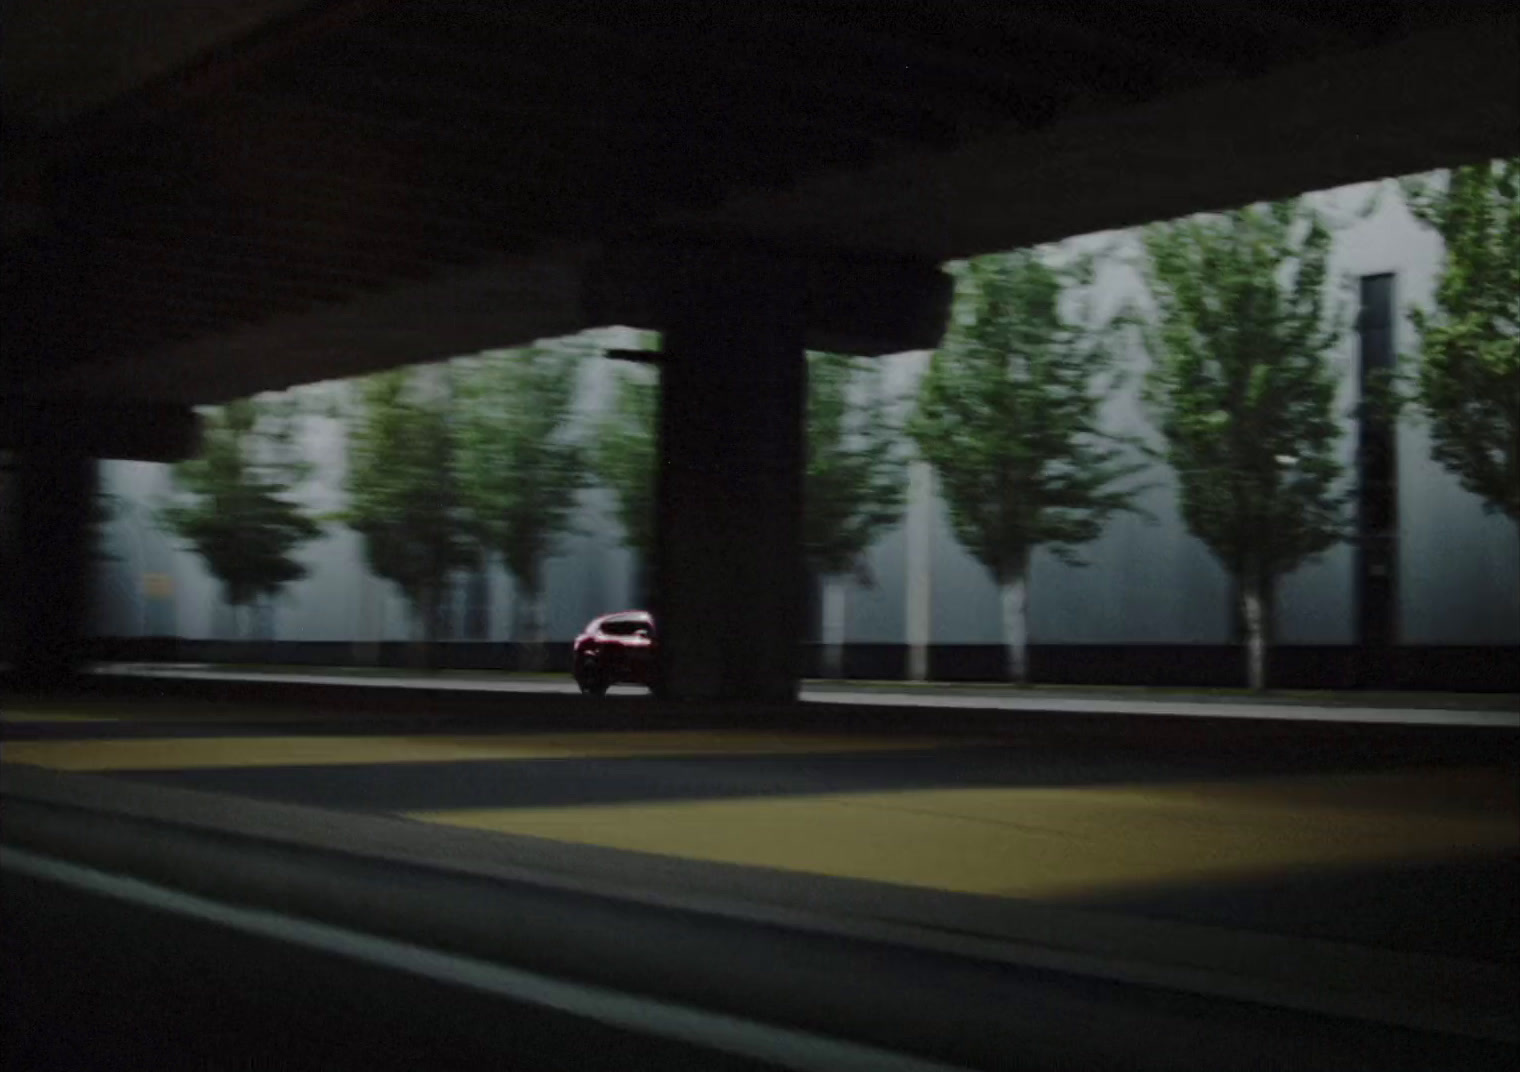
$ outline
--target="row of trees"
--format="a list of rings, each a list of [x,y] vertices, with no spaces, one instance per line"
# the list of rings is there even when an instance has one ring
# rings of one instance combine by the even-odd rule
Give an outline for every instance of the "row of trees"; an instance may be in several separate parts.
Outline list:
[[[825,640],[837,669],[841,579],[860,572],[867,548],[902,512],[907,441],[935,468],[956,536],[1000,587],[1010,678],[1026,679],[1029,565],[1039,547],[1072,564],[1117,511],[1135,510],[1141,474],[1163,460],[1175,474],[1182,518],[1237,582],[1253,687],[1264,685],[1275,589],[1283,576],[1348,535],[1333,359],[1348,322],[1328,275],[1333,228],[1308,199],[1299,199],[1153,225],[1139,231],[1138,262],[1149,302],[1100,316],[1092,304],[1100,258],[1029,249],[960,263],[951,323],[905,421],[869,362],[833,354],[811,354],[805,544],[809,567],[824,581]],[[626,374],[591,434],[577,435],[572,421],[581,359],[597,351],[583,340],[569,341],[367,378],[343,410],[348,426],[347,508],[331,517],[362,534],[368,566],[406,595],[423,639],[435,636],[444,589],[454,572],[497,557],[517,581],[515,636],[533,646],[542,639],[543,565],[572,528],[579,491],[596,482],[611,489],[626,543],[644,563],[652,550],[657,384]],[[1520,436],[1520,161],[1508,160],[1400,185],[1412,212],[1445,240],[1446,257],[1432,308],[1410,312],[1421,343],[1411,373],[1378,397],[1379,404],[1413,406],[1430,421],[1435,457],[1491,508],[1517,517],[1516,443]],[[210,421],[204,455],[176,471],[183,500],[163,512],[164,523],[198,550],[236,608],[302,575],[293,551],[319,529],[289,494],[307,472],[290,450],[293,414],[280,406],[248,402],[226,407]],[[1151,360],[1142,391],[1154,434],[1119,436],[1104,429],[1103,404],[1123,382],[1119,353],[1136,338]]]
[[[936,466],[957,535],[1002,589],[1010,677],[1022,681],[1026,671],[1027,570],[1032,550],[1043,545],[1069,563],[1116,510],[1134,509],[1136,457],[1163,458],[1176,475],[1182,518],[1233,577],[1238,591],[1252,688],[1263,688],[1279,579],[1348,536],[1347,490],[1338,453],[1341,424],[1334,403],[1339,376],[1332,362],[1347,321],[1328,281],[1332,228],[1310,200],[1298,199],[1148,226],[1141,231],[1139,263],[1152,308],[1131,308],[1099,325],[1079,297],[1091,284],[1092,262],[1083,258],[1060,268],[1035,251],[980,258],[962,265],[950,330],[929,371],[911,431],[922,454]],[[1520,158],[1456,169],[1441,179],[1409,179],[1399,184],[1412,213],[1443,238],[1445,254],[1432,308],[1410,310],[1419,345],[1405,373],[1362,402],[1387,419],[1407,407],[1429,422],[1435,458],[1491,510],[1520,517]],[[1104,432],[1097,417],[1114,370],[1112,343],[1125,330],[1137,331],[1151,363],[1142,394],[1160,442],[1124,441]]]
[[[1339,342],[1343,317],[1326,303],[1330,229],[1306,201],[1291,201],[1155,225],[1141,231],[1140,266],[1152,308],[1127,308],[1098,322],[1090,303],[1095,262],[1089,255],[1059,266],[1036,250],[982,258],[962,265],[949,335],[932,361],[910,431],[922,454],[936,467],[957,538],[986,568],[1001,590],[1009,677],[1022,682],[1027,676],[1028,571],[1033,552],[1042,546],[1070,565],[1082,565],[1079,548],[1097,537],[1113,513],[1136,509],[1137,477],[1158,458],[1175,472],[1182,518],[1236,580],[1247,641],[1249,683],[1263,686],[1276,580],[1344,536],[1335,394],[1338,377],[1329,359]],[[1100,410],[1116,385],[1118,345],[1136,331],[1151,361],[1142,396],[1158,437],[1120,437],[1104,430]]]
[[[655,430],[659,385],[636,375],[619,376],[612,405],[587,436],[577,433],[574,419],[581,364],[601,350],[581,338],[369,376],[328,411],[346,424],[345,507],[319,516],[299,505],[294,493],[311,473],[295,435],[306,412],[291,398],[238,401],[208,415],[201,455],[175,468],[178,499],[160,510],[160,522],[196,550],[240,619],[254,605],[307,574],[296,551],[321,533],[321,522],[342,523],[359,533],[368,570],[394,585],[410,606],[420,653],[429,653],[440,632],[447,593],[456,573],[498,560],[516,582],[512,634],[523,646],[527,666],[537,665],[544,637],[544,566],[574,529],[580,493],[594,483],[613,491],[614,513],[644,578],[654,542]],[[810,452],[806,546],[811,567],[828,578],[854,571],[881,529],[896,520],[902,506],[904,461],[896,445],[897,429],[880,406],[879,372],[863,358],[810,353]]]
[[[591,481],[586,448],[571,432],[581,360],[592,352],[582,340],[572,339],[421,368],[397,370],[366,378],[342,411],[347,423],[347,508],[331,516],[360,533],[369,570],[394,584],[409,603],[423,652],[431,652],[440,629],[445,594],[457,570],[481,568],[494,555],[516,582],[514,637],[523,643],[528,667],[537,665],[543,639],[543,578],[545,564],[571,527],[580,491]]]

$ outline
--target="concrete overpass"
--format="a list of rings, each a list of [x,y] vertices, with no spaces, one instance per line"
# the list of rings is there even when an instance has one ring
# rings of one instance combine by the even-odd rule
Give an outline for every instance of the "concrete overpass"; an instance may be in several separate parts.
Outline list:
[[[802,602],[799,540],[805,346],[876,352],[934,345],[947,307],[943,260],[1333,185],[1510,154],[1520,148],[1520,22],[1507,5],[1331,2],[1035,3],[715,5],[679,0],[645,4],[328,2],[215,5],[169,0],[105,10],[83,3],[12,0],[4,40],[5,264],[0,443],[13,452],[18,590],[7,611],[15,667],[37,683],[65,677],[75,657],[93,457],[179,457],[193,442],[192,405],[620,322],[665,331],[658,586],[675,697],[791,697]]]

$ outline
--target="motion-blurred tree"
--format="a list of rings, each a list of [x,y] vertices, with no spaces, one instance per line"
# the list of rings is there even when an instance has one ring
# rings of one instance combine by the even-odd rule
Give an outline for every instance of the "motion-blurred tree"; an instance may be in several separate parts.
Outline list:
[[[1420,342],[1414,374],[1414,402],[1431,425],[1434,458],[1458,477],[1463,487],[1483,499],[1486,508],[1520,519],[1520,290],[1520,157],[1453,169],[1444,179],[1412,178],[1400,182],[1407,203],[1418,220],[1440,233],[1446,247],[1432,311],[1414,308],[1409,313]]]
[[[635,555],[636,598],[646,606],[649,599],[648,576],[654,550],[657,429],[659,406],[659,384],[652,379],[630,372],[618,376],[612,404],[597,425],[590,459],[598,482],[614,494],[616,515],[623,531],[623,542]]]
[[[249,399],[230,403],[206,414],[199,456],[174,466],[171,471],[175,494],[157,513],[160,526],[191,545],[221,586],[224,598],[240,620],[242,611],[260,598],[274,597],[284,585],[304,577],[308,570],[293,557],[297,547],[320,534],[320,526],[288,495],[308,477],[311,467],[299,454],[297,409],[289,399]]]
[[[823,582],[823,660],[825,677],[842,675],[846,576],[852,573],[869,583],[862,556],[880,534],[900,517],[905,495],[906,459],[900,447],[902,429],[892,420],[882,372],[866,359],[822,352],[808,354],[807,467],[805,477],[803,526],[804,550],[808,566]]]
[[[1142,467],[1130,459],[1130,446],[1098,427],[1102,401],[1119,381],[1106,330],[1093,323],[1092,285],[1096,264],[1092,257],[1073,258],[1058,266],[1038,249],[979,257],[955,266],[957,285],[948,332],[921,383],[917,410],[908,427],[923,456],[937,471],[956,537],[990,573],[1000,589],[1008,676],[1017,683],[1028,680],[1027,585],[1031,554],[1042,545],[1068,564],[1082,564],[1075,549],[1097,537],[1112,513],[1129,507],[1134,490],[1123,483]]]
[[[541,666],[544,634],[543,604],[543,568],[562,536],[570,531],[580,492],[588,482],[585,452],[572,433],[571,422],[581,364],[594,350],[574,339],[481,356],[465,363],[459,386],[459,470],[463,500],[482,544],[499,554],[516,581],[514,638],[523,645],[524,668]]]
[[[1272,642],[1275,585],[1280,577],[1343,539],[1345,493],[1336,487],[1344,469],[1336,455],[1342,431],[1334,408],[1338,374],[1329,358],[1341,338],[1343,317],[1327,300],[1327,266],[1332,232],[1314,208],[1301,198],[1152,225],[1143,230],[1144,274],[1156,307],[1155,319],[1139,321],[1152,364],[1146,386],[1146,399],[1164,440],[1164,453],[1178,477],[1184,522],[1235,578],[1246,636],[1248,681],[1253,689],[1266,687],[1266,652]]]
[[[356,384],[357,398],[348,413],[346,489],[349,503],[338,516],[363,537],[366,561],[372,573],[393,583],[410,605],[422,662],[436,666],[442,602],[453,571],[473,562],[474,545],[458,488],[448,366],[396,370],[369,376]]]

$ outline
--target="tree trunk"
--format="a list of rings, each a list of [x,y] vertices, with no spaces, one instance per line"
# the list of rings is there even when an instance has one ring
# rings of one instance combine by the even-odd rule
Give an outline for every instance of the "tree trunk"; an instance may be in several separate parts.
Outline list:
[[[1248,571],[1241,581],[1241,610],[1246,643],[1247,679],[1249,688],[1255,691],[1265,690],[1267,683],[1267,657],[1271,641],[1271,599],[1270,584],[1257,574]]]
[[[523,671],[536,672],[542,670],[545,664],[544,630],[542,608],[542,593],[536,589],[519,584],[514,605],[516,620],[514,635],[518,650],[518,668]]]
[[[414,668],[431,671],[437,668],[438,616],[438,592],[430,587],[422,592],[417,604],[418,628],[414,634],[415,640],[413,658]]]
[[[843,651],[846,629],[847,595],[847,581],[841,576],[825,576],[822,580],[822,675],[827,678],[843,678]]]
[[[491,635],[490,560],[488,552],[483,548],[479,550],[475,570],[471,577],[470,586],[471,598],[479,615],[469,623],[470,632],[465,634],[473,639],[488,640]]]
[[[375,580],[367,571],[362,571],[358,578],[359,595],[358,599],[359,613],[356,624],[353,648],[354,661],[360,665],[375,666],[379,664],[380,644],[384,636],[383,606],[378,605]]]
[[[272,595],[267,595],[264,600],[264,621],[265,627],[263,640],[264,656],[264,662],[271,664],[275,662],[277,650],[276,645],[276,597]]]
[[[233,605],[233,624],[235,640],[233,661],[239,664],[250,665],[257,661],[256,648],[256,603],[252,600],[248,603]]]
[[[653,603],[652,582],[653,578],[648,556],[635,551],[632,556],[631,585],[631,598],[635,609],[649,610]]]
[[[1000,586],[1004,641],[1006,650],[1008,680],[1016,684],[1027,684],[1028,675],[1027,569],[1021,568],[1011,573]]]
[[[932,635],[932,597],[933,469],[927,462],[916,460],[910,465],[906,531],[905,625],[908,648],[907,679],[914,681],[927,681],[930,675],[929,652]]]

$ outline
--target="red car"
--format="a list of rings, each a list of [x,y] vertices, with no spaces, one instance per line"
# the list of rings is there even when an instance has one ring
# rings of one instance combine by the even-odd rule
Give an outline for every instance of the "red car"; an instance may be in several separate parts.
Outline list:
[[[572,673],[582,693],[600,696],[613,684],[624,683],[641,684],[656,692],[656,637],[653,617],[644,611],[626,611],[603,616],[591,621],[574,641]]]

